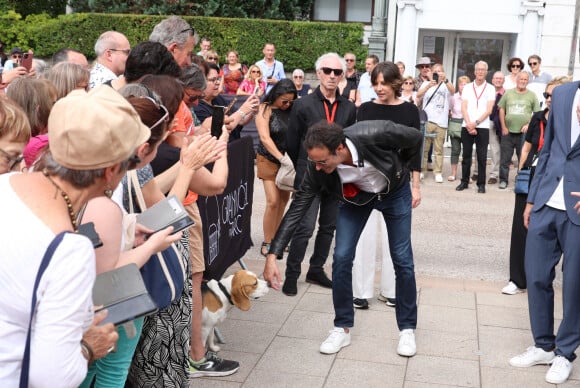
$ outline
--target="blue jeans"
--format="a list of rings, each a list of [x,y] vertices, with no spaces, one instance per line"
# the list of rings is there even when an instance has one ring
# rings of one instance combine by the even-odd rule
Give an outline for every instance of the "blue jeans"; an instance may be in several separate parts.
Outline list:
[[[342,202],[339,206],[336,228],[336,243],[333,261],[333,300],[335,311],[334,327],[352,327],[354,323],[354,316],[352,282],[352,267],[357,243],[363,228],[372,210],[377,209],[382,213],[387,227],[389,246],[396,277],[396,291],[397,301],[395,309],[397,322],[399,330],[416,328],[417,319],[416,286],[411,238],[411,219],[412,213],[410,184],[404,184],[399,189],[380,199],[376,199],[363,206],[357,206]]]

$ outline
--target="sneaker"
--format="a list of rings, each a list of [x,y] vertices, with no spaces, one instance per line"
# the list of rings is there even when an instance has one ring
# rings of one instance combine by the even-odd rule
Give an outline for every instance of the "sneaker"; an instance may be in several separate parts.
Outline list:
[[[397,353],[402,356],[409,357],[413,357],[416,353],[416,345],[414,333],[413,329],[405,329],[400,332],[399,337],[399,341],[397,349]]]
[[[206,352],[206,361],[197,365],[190,357],[189,360],[189,378],[195,378],[207,376],[212,377],[227,376],[237,372],[239,368],[239,363],[236,361],[226,360],[219,358],[215,352]]]
[[[321,345],[319,349],[321,353],[326,354],[333,354],[338,352],[342,348],[346,346],[350,345],[351,338],[350,333],[345,332],[343,328],[334,327],[330,332],[329,330],[329,335],[326,339]]]
[[[507,182],[505,181],[501,181],[499,185],[499,189],[506,189],[507,187]]]
[[[420,173],[420,180],[422,181],[424,178],[424,173]]]
[[[540,348],[533,346],[529,346],[525,352],[510,359],[510,365],[516,367],[530,367],[535,365],[544,364],[548,365],[552,363],[555,357],[554,351],[547,352]]]
[[[556,356],[549,370],[546,374],[545,379],[548,383],[557,384],[561,384],[565,382],[571,374],[573,367],[569,360],[562,356]]]
[[[439,183],[443,183],[443,179],[442,174],[436,174],[435,179],[436,182]]]
[[[390,307],[395,307],[396,303],[396,298],[389,298],[380,293],[379,294],[377,297],[378,300],[384,302],[385,302],[386,305]]]
[[[359,298],[354,298],[353,300],[353,304],[354,308],[361,309],[368,309],[369,307],[369,305],[367,299]]]
[[[508,295],[514,295],[525,292],[525,290],[523,289],[518,288],[516,284],[511,281],[506,285],[506,286],[502,288],[502,293]]]

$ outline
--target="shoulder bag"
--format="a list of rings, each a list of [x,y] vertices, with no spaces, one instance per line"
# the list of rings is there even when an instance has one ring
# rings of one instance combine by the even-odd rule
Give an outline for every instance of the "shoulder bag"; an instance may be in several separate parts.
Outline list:
[[[29,370],[30,360],[31,327],[36,307],[37,299],[36,294],[41,279],[52,258],[55,251],[62,241],[66,232],[62,232],[55,236],[55,237],[49,245],[40,264],[32,291],[32,297],[30,315],[30,319],[27,334],[25,348],[22,361],[19,388],[28,388]]]
[[[186,275],[186,271],[180,258],[180,254],[173,243],[171,246],[166,249],[151,256],[149,260],[141,268],[141,274],[147,290],[155,303],[160,310],[169,306],[172,302],[180,297],[183,290]],[[133,186],[139,207],[142,211],[147,208],[142,193],[136,171],[132,170],[127,172],[127,179],[129,206],[130,213],[134,213],[135,209],[133,203],[131,188]]]

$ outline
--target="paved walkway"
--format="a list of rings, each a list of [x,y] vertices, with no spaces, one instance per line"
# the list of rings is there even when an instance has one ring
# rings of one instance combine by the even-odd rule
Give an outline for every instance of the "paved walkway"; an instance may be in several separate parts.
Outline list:
[[[220,353],[222,357],[240,361],[241,367],[236,374],[222,378],[204,378],[191,380],[191,387],[402,387],[406,388],[481,387],[485,388],[518,387],[552,387],[544,379],[547,366],[519,369],[508,366],[508,359],[531,344],[526,294],[507,296],[499,293],[506,281],[513,201],[512,190],[500,190],[496,186],[489,186],[487,195],[477,194],[474,188],[460,193],[454,190],[457,183],[435,184],[430,174],[423,183],[423,203],[413,214],[413,245],[415,249],[418,295],[417,355],[411,358],[397,356],[398,332],[393,309],[375,299],[370,301],[370,309],[356,312],[351,344],[335,355],[323,355],[317,350],[331,328],[334,315],[330,290],[304,283],[305,265],[297,296],[291,298],[273,290],[266,297],[254,302],[250,311],[242,312],[233,308],[220,328],[226,340]],[[255,245],[244,259],[249,268],[261,275],[264,260],[259,259],[258,248],[261,241],[261,218],[264,202],[261,182],[255,181],[253,240]],[[565,387],[580,387],[580,372],[575,370]],[[562,316],[561,297],[558,289],[556,305],[557,327]],[[283,260],[279,264],[282,274],[285,266]],[[234,265],[229,272],[240,268]]]

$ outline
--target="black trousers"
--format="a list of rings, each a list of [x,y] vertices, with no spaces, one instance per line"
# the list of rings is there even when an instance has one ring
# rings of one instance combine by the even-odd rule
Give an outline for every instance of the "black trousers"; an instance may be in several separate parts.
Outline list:
[[[469,180],[472,160],[472,155],[473,145],[476,144],[476,151],[478,166],[478,173],[477,186],[485,186],[486,172],[487,149],[489,142],[489,129],[485,128],[476,128],[478,134],[474,135],[470,135],[464,126],[461,131],[461,139],[463,151],[462,168],[462,176],[461,181],[464,183],[469,184]]]
[[[523,215],[527,201],[527,194],[516,194],[512,225],[509,262],[510,274],[510,279],[518,288],[525,289],[527,288],[525,269],[525,248],[526,244],[527,230],[524,226],[523,221]]]

